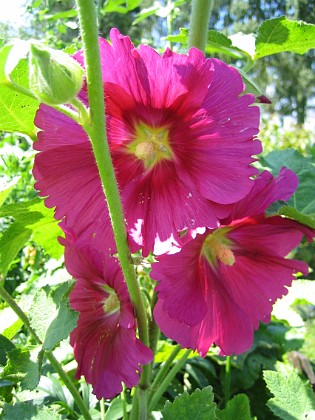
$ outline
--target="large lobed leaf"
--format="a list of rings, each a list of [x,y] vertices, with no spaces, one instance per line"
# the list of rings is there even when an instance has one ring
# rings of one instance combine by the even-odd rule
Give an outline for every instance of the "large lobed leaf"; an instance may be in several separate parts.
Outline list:
[[[300,21],[293,21],[289,20],[284,16],[278,18],[267,20],[259,27],[256,42],[256,51],[254,59],[256,60],[262,57],[286,51],[294,53],[302,54],[306,53],[309,49],[315,48],[315,25],[310,24]]]

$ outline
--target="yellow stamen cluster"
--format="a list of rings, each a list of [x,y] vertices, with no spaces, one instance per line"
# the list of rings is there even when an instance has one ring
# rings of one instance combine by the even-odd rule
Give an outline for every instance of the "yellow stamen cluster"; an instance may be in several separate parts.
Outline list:
[[[232,266],[235,262],[235,255],[231,249],[231,245],[230,241],[226,237],[226,232],[224,228],[223,229],[219,229],[208,235],[203,245],[201,252],[203,256],[207,258],[208,262],[212,265],[217,265],[217,260],[221,261],[224,265]]]
[[[114,313],[120,310],[120,302],[115,291],[108,286],[104,289],[109,292],[109,296],[103,300],[103,307],[104,311],[107,315],[110,314]]]
[[[142,124],[140,124],[136,127],[135,140],[130,143],[128,147],[131,153],[133,153],[138,159],[142,160],[146,169],[151,169],[161,160],[165,159],[170,160],[173,156],[173,154],[169,144],[168,137],[168,131],[165,127],[155,128]]]

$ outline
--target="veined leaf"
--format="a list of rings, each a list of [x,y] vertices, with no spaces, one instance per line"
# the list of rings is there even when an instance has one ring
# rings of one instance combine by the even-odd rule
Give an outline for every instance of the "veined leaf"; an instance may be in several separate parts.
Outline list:
[[[315,48],[315,25],[310,24],[300,21],[293,21],[289,20],[284,16],[278,18],[267,20],[259,27],[256,42],[256,50],[254,59],[256,60],[262,57],[286,51],[289,51],[293,53],[304,54],[310,49]]]
[[[214,398],[211,385],[201,390],[197,389],[190,395],[185,392],[178,397],[176,397],[173,403],[166,402],[164,409],[162,410],[163,420],[173,420],[176,418],[183,420],[189,420],[193,419],[204,420],[212,420],[216,419],[215,409],[216,411],[216,405],[213,400]]]
[[[263,375],[268,388],[274,395],[275,397],[269,400],[267,404],[273,413],[282,419],[287,420],[306,419],[311,412],[315,410],[315,396],[309,384],[304,383],[300,377],[293,371],[288,377],[284,376],[277,372],[271,371],[264,371]]]

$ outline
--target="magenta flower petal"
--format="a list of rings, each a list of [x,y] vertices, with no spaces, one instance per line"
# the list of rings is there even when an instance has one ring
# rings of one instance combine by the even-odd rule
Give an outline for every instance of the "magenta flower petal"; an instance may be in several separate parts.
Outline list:
[[[112,398],[122,391],[122,381],[130,388],[137,385],[142,365],[149,363],[153,357],[151,350],[144,345],[136,338],[134,313],[120,267],[117,261],[103,252],[99,252],[81,240],[75,241],[71,234],[61,241],[65,244],[65,263],[68,271],[77,281],[70,295],[70,301],[71,307],[79,312],[78,325],[71,334],[70,339],[78,365],[76,377],[84,375],[88,383],[92,384],[95,395],[99,398]]]
[[[187,55],[179,55],[167,49],[162,56],[148,46],[134,47],[129,38],[121,35],[115,28],[111,33],[111,44],[100,38],[102,74],[105,91],[107,132],[111,154],[118,180],[129,233],[143,249],[144,256],[151,251],[162,252],[170,248],[172,243],[182,244],[179,231],[204,227],[217,228],[220,220],[227,217],[234,203],[245,197],[253,185],[252,177],[258,171],[250,165],[256,159],[252,157],[261,151],[260,141],[255,140],[259,125],[259,108],[254,105],[254,96],[243,93],[244,87],[241,76],[236,70],[215,59],[206,59],[199,50],[192,48]],[[81,231],[97,222],[90,234],[102,237],[103,221],[108,219],[102,191],[89,140],[81,128],[69,118],[62,116],[48,107],[41,106],[35,121],[41,131],[34,148],[40,151],[35,161],[34,175],[37,181],[36,186],[42,196],[47,196],[46,202],[49,207],[56,206],[56,218],[66,218],[68,226],[73,227],[77,222]],[[73,57],[84,66],[83,55],[81,50]],[[86,85],[78,96],[86,103]]]
[[[271,204],[279,200],[288,201],[296,190],[299,182],[297,175],[289,169],[282,167],[277,178],[275,178],[267,171],[262,172],[256,180],[252,189],[248,195],[242,200],[235,204],[229,220],[234,220],[257,215],[262,214],[266,211]]]

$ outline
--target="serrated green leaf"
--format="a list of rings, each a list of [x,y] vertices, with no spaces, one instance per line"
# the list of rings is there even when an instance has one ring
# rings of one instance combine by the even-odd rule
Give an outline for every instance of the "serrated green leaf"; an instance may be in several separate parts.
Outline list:
[[[4,420],[19,420],[23,419],[42,420],[60,420],[63,418],[59,414],[45,406],[39,407],[41,406],[34,405],[30,402],[19,402],[12,405],[8,404],[4,404],[4,409],[3,413],[1,417]]]
[[[52,293],[48,286],[36,292],[29,314],[30,321],[32,327],[43,342],[43,348],[46,350],[51,350],[62,340],[68,337],[71,331],[75,328],[77,320],[77,313],[69,308],[68,301],[66,297],[60,294],[61,300],[56,299],[56,294]],[[70,286],[68,282],[60,286],[64,291],[64,285]]]
[[[269,400],[267,404],[268,406],[274,414],[285,420],[306,419],[308,414],[315,409],[315,396],[309,384],[304,383],[300,377],[293,371],[288,377],[284,376],[277,372],[271,371],[264,371],[263,376],[269,390],[273,393],[275,397]]]
[[[8,339],[5,336],[1,335],[0,336],[0,365],[5,366],[7,362],[7,352],[15,348],[14,344]]]
[[[300,21],[291,21],[284,16],[264,21],[262,25],[259,28],[256,41],[256,51],[254,59],[256,60],[262,57],[286,51],[289,51],[295,53],[302,54],[306,53],[309,49],[315,48],[315,25],[310,24]]]
[[[217,410],[216,414],[218,419],[223,420],[233,420],[238,419],[247,420],[251,420],[250,407],[249,401],[248,397],[244,394],[237,394],[233,399],[229,401],[226,408],[222,410]]]
[[[39,382],[42,363],[43,355],[43,351],[38,347],[34,347],[30,349],[26,348],[15,348],[7,352],[7,356],[8,360],[3,372],[4,378],[10,380],[14,382],[20,382],[22,390],[26,389],[31,390],[35,389]]]
[[[211,385],[201,390],[197,389],[190,395],[186,392],[180,396],[175,398],[174,403],[166,402],[164,409],[162,410],[163,420],[173,420],[177,418],[183,420],[212,420],[216,419],[216,405],[213,400],[214,398]]]
[[[280,150],[274,151],[263,157],[261,157],[261,162],[263,166],[271,170],[274,175],[277,175],[282,167],[284,166],[290,169],[296,173],[299,179],[299,185],[296,192],[288,202],[288,206],[292,207],[304,215],[314,218],[315,216],[315,191],[314,187],[315,183],[315,167],[311,160],[301,155],[300,153],[293,149],[288,149],[286,150]]]

